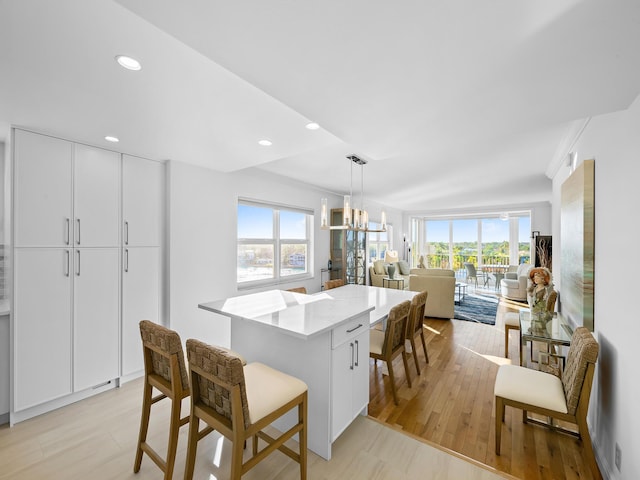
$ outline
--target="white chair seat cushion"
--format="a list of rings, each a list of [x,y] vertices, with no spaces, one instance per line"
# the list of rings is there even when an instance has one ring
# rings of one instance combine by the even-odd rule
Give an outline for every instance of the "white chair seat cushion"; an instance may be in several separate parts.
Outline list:
[[[567,414],[567,406],[562,381],[554,375],[514,365],[503,365],[499,367],[494,388],[494,395],[515,401],[532,405]]]
[[[244,367],[244,373],[249,414],[251,424],[255,423],[279,408],[307,390],[307,385],[299,379],[257,362],[253,362]]]
[[[370,344],[369,348],[371,353],[381,355],[384,342],[385,335],[385,331],[374,329],[370,329]]]
[[[520,325],[519,318],[519,314],[517,313],[509,312],[511,313],[506,313],[504,316],[504,323],[509,326],[518,328],[518,330]]]

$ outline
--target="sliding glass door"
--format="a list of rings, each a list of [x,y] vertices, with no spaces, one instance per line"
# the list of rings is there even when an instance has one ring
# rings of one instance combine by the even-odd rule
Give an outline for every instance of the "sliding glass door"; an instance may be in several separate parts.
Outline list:
[[[511,265],[530,262],[530,236],[531,224],[529,212],[519,212],[515,214],[505,215],[492,214],[458,217],[421,218],[415,217],[411,219],[412,231],[412,252],[413,266],[417,264],[422,255],[426,268],[449,268],[462,273],[465,262],[469,262],[480,268],[484,265]]]

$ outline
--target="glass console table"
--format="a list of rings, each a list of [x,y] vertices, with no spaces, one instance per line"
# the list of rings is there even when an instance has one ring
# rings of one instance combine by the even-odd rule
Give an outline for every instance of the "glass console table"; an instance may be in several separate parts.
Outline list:
[[[546,343],[550,352],[551,347],[555,345],[560,346],[569,346],[573,332],[566,320],[561,314],[554,314],[548,322],[539,322],[536,320],[532,320],[530,311],[525,309],[520,311],[519,317],[520,325],[520,338],[521,342],[520,353],[520,365],[523,365],[523,352],[526,348],[529,341],[536,341]],[[534,358],[531,358],[532,363]]]

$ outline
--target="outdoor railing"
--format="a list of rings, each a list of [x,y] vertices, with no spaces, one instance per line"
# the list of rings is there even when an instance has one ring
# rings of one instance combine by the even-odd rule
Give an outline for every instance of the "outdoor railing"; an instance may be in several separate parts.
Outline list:
[[[464,269],[464,263],[471,263],[478,268],[478,260],[476,255],[453,255],[453,265],[450,264],[450,256],[447,254],[434,254],[432,255],[425,255],[425,266],[428,268],[435,268],[452,269],[456,271]],[[486,256],[482,257],[482,265],[510,265],[509,257],[500,255],[501,256]],[[519,263],[528,263],[530,259],[529,255],[519,257]]]

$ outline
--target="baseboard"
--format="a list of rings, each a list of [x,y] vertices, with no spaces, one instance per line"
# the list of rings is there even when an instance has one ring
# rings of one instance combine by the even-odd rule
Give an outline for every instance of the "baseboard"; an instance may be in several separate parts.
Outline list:
[[[9,423],[10,416],[9,418],[9,412],[7,412],[3,414],[0,414],[0,425],[3,425]]]
[[[18,411],[10,412],[10,416],[9,421],[11,426],[28,419],[54,410],[59,408],[85,399],[89,397],[117,387],[117,378],[101,385],[55,399]]]
[[[604,480],[613,480],[621,478],[612,467],[608,462],[606,457],[603,452],[602,447],[596,439],[592,437],[592,444],[597,463],[601,473]],[[590,433],[593,430],[589,429]]]

